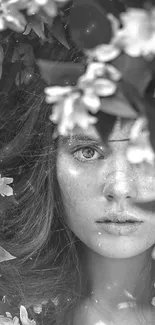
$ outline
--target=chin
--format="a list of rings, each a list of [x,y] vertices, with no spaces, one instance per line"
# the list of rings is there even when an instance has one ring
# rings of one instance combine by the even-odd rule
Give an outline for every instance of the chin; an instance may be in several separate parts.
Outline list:
[[[152,246],[147,247],[142,245],[141,246],[137,244],[133,246],[131,242],[125,243],[124,241],[124,244],[110,245],[104,243],[104,244],[97,245],[97,247],[92,247],[94,251],[100,255],[101,255],[108,258],[121,259],[131,258],[142,254],[145,253],[149,255],[152,250]]]

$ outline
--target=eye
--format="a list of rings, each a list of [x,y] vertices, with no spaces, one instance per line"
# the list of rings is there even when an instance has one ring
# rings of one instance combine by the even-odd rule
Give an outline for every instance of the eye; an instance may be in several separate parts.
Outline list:
[[[80,148],[74,151],[73,156],[77,159],[81,161],[90,161],[99,159],[104,158],[104,156],[103,152],[99,149],[87,146],[88,147]]]

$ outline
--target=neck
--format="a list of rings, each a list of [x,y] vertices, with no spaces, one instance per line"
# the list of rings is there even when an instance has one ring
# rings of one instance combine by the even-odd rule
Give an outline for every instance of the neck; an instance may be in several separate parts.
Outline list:
[[[137,256],[125,259],[118,259],[105,257],[98,254],[86,248],[85,252],[85,256],[87,263],[85,263],[86,267],[85,271],[88,279],[88,292],[92,300],[93,300],[100,304],[101,307],[106,305],[112,308],[120,308],[117,306],[122,306],[122,303],[126,303],[130,304],[136,302],[136,304],[142,305],[151,303],[153,293],[150,289],[151,283],[152,262],[151,264],[151,249]]]

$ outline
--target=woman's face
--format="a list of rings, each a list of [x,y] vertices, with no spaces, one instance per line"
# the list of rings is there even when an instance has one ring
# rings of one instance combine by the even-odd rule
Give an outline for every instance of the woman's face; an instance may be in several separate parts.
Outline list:
[[[90,126],[87,130],[76,128],[68,138],[60,139],[57,161],[57,177],[64,206],[68,225],[75,235],[89,248],[100,255],[115,258],[128,258],[139,254],[145,251],[155,244],[155,212],[141,210],[132,204],[132,200],[145,200],[152,199],[155,188],[155,168],[148,168],[147,173],[143,166],[131,165],[126,158],[126,151],[130,130],[133,122],[129,121],[124,123],[121,128],[121,123],[117,122],[109,139],[109,150],[104,146],[94,126]],[[136,223],[130,222],[133,218],[143,221]]]

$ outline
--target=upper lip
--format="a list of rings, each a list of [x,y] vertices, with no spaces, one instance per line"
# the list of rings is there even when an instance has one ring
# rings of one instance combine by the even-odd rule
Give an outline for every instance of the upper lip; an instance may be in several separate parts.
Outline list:
[[[121,213],[117,214],[119,213],[110,213],[108,214],[104,217],[98,220],[97,219],[97,223],[112,222],[121,222],[119,223],[128,222],[143,222],[143,220],[141,220],[137,217],[127,214]]]

